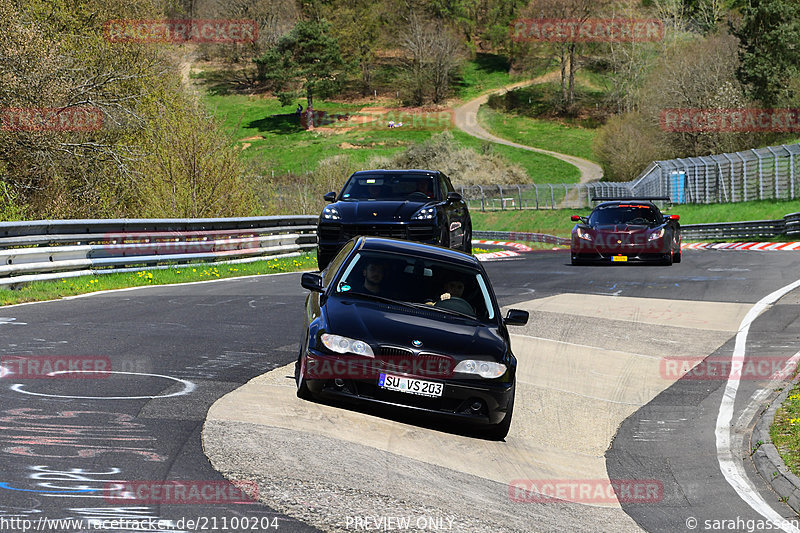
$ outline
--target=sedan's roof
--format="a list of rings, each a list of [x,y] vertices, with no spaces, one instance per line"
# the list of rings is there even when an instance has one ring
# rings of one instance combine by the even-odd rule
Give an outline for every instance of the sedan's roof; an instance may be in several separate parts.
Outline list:
[[[359,237],[359,242],[355,245],[356,250],[373,251],[382,251],[410,255],[421,258],[449,262],[474,269],[480,270],[478,261],[474,256],[455,250],[411,241],[374,237]]]

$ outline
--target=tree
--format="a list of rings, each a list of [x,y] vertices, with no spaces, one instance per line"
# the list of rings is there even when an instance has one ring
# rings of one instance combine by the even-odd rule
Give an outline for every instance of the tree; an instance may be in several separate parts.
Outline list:
[[[450,87],[450,82],[460,61],[461,44],[441,22],[434,23],[423,20],[413,11],[408,18],[408,26],[401,39],[400,43],[407,56],[404,67],[413,105],[419,106],[424,103],[429,88],[432,92],[432,101],[437,104],[444,100]]]
[[[748,87],[750,95],[767,106],[793,105],[797,97],[796,92],[800,74],[800,4],[795,0],[752,0],[742,8],[742,23],[732,31],[740,41],[739,56],[742,64],[737,72],[738,79]]]
[[[360,78],[360,89],[363,97],[372,91],[373,75],[375,65],[376,53],[381,43],[381,26],[385,23],[386,7],[383,3],[370,0],[344,0],[330,6],[328,15],[333,24],[333,30],[340,45],[342,55],[345,61],[350,62],[358,66]]]
[[[639,107],[653,125],[659,124],[662,111],[668,109],[706,110],[711,109],[742,109],[750,106],[742,86],[735,77],[739,63],[736,53],[738,41],[728,33],[697,38],[689,42],[675,44],[660,60],[648,76],[648,80],[643,88]],[[736,151],[757,145],[761,140],[756,133],[746,132],[697,131],[666,131],[664,141],[674,156],[681,157],[704,155]]]
[[[593,16],[602,12],[609,5],[609,0],[534,0],[525,11],[527,17],[539,19],[551,19],[566,20],[581,24],[587,21]],[[588,45],[579,41],[576,36],[565,35],[556,39],[549,45],[558,58],[560,66],[561,90],[561,106],[563,112],[570,112],[575,102],[575,73],[579,67],[578,61],[581,51]]]
[[[299,93],[295,88],[299,85],[307,100],[307,117],[309,127],[313,127],[313,99],[315,95],[325,97],[338,91],[341,85],[345,64],[342,58],[338,42],[330,33],[330,25],[325,19],[317,21],[299,21],[291,31],[280,39],[276,45],[255,61],[260,67],[260,80],[264,82],[266,87],[276,93],[282,105],[290,105]]]

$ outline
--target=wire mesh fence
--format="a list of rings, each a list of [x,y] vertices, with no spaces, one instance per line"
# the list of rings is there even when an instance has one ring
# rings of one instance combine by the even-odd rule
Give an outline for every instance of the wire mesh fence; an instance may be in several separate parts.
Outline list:
[[[632,195],[627,183],[599,182],[586,184],[535,184],[497,185],[478,185],[458,187],[459,191],[467,202],[471,210],[485,211],[490,210],[549,209],[564,208],[576,208],[591,207],[593,197],[600,196],[627,196]]]
[[[552,209],[590,207],[595,196],[669,197],[673,203],[712,203],[760,200],[790,200],[800,196],[796,158],[800,153],[800,143],[767,147],[732,153],[658,161],[652,162],[638,178],[630,182],[599,182],[584,184],[530,184],[508,185],[478,185],[461,187],[460,191],[473,210]]]
[[[639,177],[630,184],[630,192],[635,196],[669,196],[674,203],[715,203],[773,199],[782,200],[794,199],[798,196],[796,158],[800,153],[800,144],[789,144],[731,153],[652,162]]]

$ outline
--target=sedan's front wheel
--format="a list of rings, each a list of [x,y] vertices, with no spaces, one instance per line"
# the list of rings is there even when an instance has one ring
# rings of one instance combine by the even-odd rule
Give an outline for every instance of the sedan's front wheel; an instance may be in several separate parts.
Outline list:
[[[299,399],[309,400],[312,398],[311,393],[308,387],[305,379],[306,365],[306,360],[302,354],[302,345],[301,348],[301,352],[295,365],[295,379],[297,387],[296,394]]]
[[[509,431],[512,419],[514,403],[514,398],[515,394],[512,394],[504,419],[499,423],[491,426],[485,431],[486,436],[492,440],[503,440],[507,435]]]

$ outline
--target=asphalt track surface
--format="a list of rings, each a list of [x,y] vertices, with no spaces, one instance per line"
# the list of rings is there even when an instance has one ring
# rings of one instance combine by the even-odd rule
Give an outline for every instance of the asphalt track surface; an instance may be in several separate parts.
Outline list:
[[[184,526],[189,518],[218,528],[235,517],[277,523],[281,531],[315,531],[315,527],[258,503],[180,504],[152,502],[111,502],[105,492],[118,482],[180,480],[209,484],[223,482],[203,452],[201,432],[208,408],[223,396],[261,374],[291,363],[296,358],[304,296],[297,273],[166,287],[152,287],[0,309],[0,356],[77,356],[108,360],[114,372],[102,379],[17,379],[7,374],[0,383],[0,460],[4,477],[0,482],[0,530],[15,531],[21,523],[1,522],[12,518],[32,520],[66,518],[158,518],[172,522],[156,531],[201,530]],[[625,417],[604,457],[610,479],[659,480],[664,484],[663,496],[654,502],[620,505],[635,527],[650,531],[747,531],[747,520],[764,520],[730,486],[720,471],[714,430],[726,381],[680,379]],[[582,312],[593,320],[601,320],[591,298],[639,298],[735,304],[747,309],[766,295],[800,278],[796,254],[775,252],[684,251],[684,262],[670,267],[642,266],[572,267],[566,252],[539,252],[485,264],[501,304],[506,307],[575,294],[584,295]],[[800,300],[794,291],[767,309],[750,327],[746,357],[764,356],[784,360],[800,351]],[[598,522],[581,518],[583,505],[572,506],[559,518],[560,508],[546,503],[519,504],[532,516],[527,527],[507,530],[598,530]],[[763,380],[741,380],[732,418],[746,431],[758,411],[752,399],[756,391],[775,386]],[[745,443],[734,448],[754,489],[778,516],[794,516],[749,466]],[[557,338],[582,343],[591,332],[578,324],[551,323]],[[731,324],[712,356],[731,356],[737,324]],[[500,531],[508,517],[486,510],[482,521]],[[89,531],[88,526],[59,528],[51,524],[39,531]],[[592,420],[561,412],[568,422],[591,426]],[[628,317],[633,329],[649,318]],[[686,528],[689,517],[699,520],[697,529]],[[769,398],[764,394],[755,401],[762,406]],[[739,519],[733,524],[706,522]],[[119,526],[106,531],[132,531]]]

